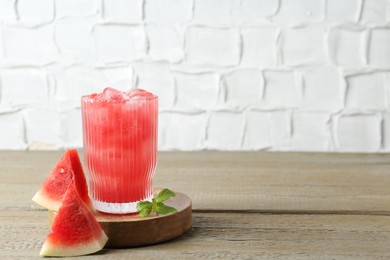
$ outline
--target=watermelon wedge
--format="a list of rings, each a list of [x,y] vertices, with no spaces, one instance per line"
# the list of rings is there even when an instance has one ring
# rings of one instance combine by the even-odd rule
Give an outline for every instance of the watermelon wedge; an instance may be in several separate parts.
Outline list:
[[[64,197],[62,204],[53,222],[51,229],[51,233],[49,233],[44,243],[40,252],[40,256],[76,256],[90,254],[98,251],[102,249],[106,243],[108,239],[106,235],[87,206],[80,197],[74,185],[69,185]]]
[[[65,193],[68,187],[72,183],[74,183],[79,195],[89,208],[93,210],[93,207],[90,199],[88,195],[88,188],[78,153],[76,149],[69,149],[64,154],[60,160],[55,166],[45,180],[40,188],[34,196],[32,200],[38,204],[50,210],[58,211]]]

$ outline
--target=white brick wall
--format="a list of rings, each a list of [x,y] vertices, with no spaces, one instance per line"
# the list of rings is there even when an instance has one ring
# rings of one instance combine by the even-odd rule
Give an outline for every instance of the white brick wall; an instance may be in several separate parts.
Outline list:
[[[52,105],[42,107],[33,107],[25,109],[24,113],[26,133],[26,137],[27,145],[31,148],[55,149],[63,146],[61,138],[61,118],[58,109]]]
[[[0,131],[0,149],[25,149],[27,148],[25,132],[25,125],[23,121],[23,117],[20,112],[16,111],[7,111],[0,113],[0,122],[1,126]]]
[[[194,8],[194,23],[198,24],[210,26],[225,26],[229,25],[231,20],[232,4],[232,0],[216,0],[212,1],[206,0],[198,0]],[[215,10],[218,10],[218,15],[216,15]]]
[[[206,148],[210,149],[227,150],[238,150],[242,146],[244,133],[244,118],[243,114],[235,112],[221,111],[216,111],[211,114],[208,122],[208,126],[206,134]]]
[[[325,48],[325,35],[323,29],[320,28],[304,27],[302,28],[296,28],[286,29],[282,35],[282,50],[283,60],[285,64],[289,66],[304,65],[314,65],[321,64],[325,63],[326,59]]]
[[[383,143],[384,147],[386,150],[390,150],[390,115],[389,113],[385,113],[387,114],[384,114],[384,118],[383,131],[384,131],[383,136]]]
[[[278,32],[276,28],[244,28],[241,30],[243,43],[242,50],[242,55],[241,66],[250,67],[257,67],[266,68],[272,67],[276,65],[277,51],[276,53],[277,47],[276,43]]]
[[[52,0],[55,1],[55,6],[56,18],[60,18],[79,17],[84,17],[96,15],[100,11],[99,9],[99,5],[101,4],[99,0]],[[29,0],[24,0],[27,1]]]
[[[233,1],[234,3],[232,10],[232,20],[238,23],[247,25],[260,24],[266,22],[271,16],[275,14],[278,9],[279,5],[279,0],[243,0],[241,1]]]
[[[101,91],[106,85],[125,90],[136,87],[144,88],[157,94],[160,100],[159,131],[159,150],[201,150],[206,149],[229,150],[378,152],[390,152],[390,0],[384,0],[171,0],[0,0],[0,149],[57,149],[82,146],[80,107],[80,95]]]
[[[335,23],[340,22],[355,22],[359,17],[359,11],[361,3],[361,0],[342,0],[344,1],[336,0],[329,0],[327,1],[326,10],[326,15],[327,19]]]
[[[387,29],[379,28],[377,29],[373,29],[371,32],[371,36],[369,44],[370,44],[369,54],[368,58],[369,64],[374,66],[390,68],[390,29]]]
[[[79,60],[83,60],[87,61],[94,58],[94,49],[90,47],[93,46],[93,39],[91,35],[93,23],[93,21],[83,20],[72,20],[61,20],[56,23],[54,29],[54,40],[57,47],[60,51],[61,59],[68,63],[76,62]]]
[[[371,73],[369,74],[361,74],[347,77],[348,93],[346,100],[346,107],[352,110],[377,110],[382,111],[386,109],[386,102],[385,78],[383,73]]]
[[[287,109],[298,108],[300,101],[300,92],[296,76],[293,71],[289,70],[274,70],[270,71],[264,71],[265,83],[265,88],[264,101],[259,104],[264,103],[267,107],[272,108]]]
[[[15,3],[17,3],[16,8],[19,18],[20,22],[27,24],[33,24],[38,25],[51,22],[54,18],[54,4],[53,0],[19,0]]]
[[[352,114],[350,115],[344,115],[338,116],[335,123],[336,127],[336,137],[337,135],[336,145],[338,146],[338,150],[347,152],[356,151],[376,152],[380,150],[382,145],[381,140],[381,131],[383,131],[381,127],[382,116],[377,114]]]
[[[325,12],[325,0],[300,0],[290,1],[280,1],[282,2],[279,8],[279,10],[272,19],[273,23],[284,25],[297,25],[305,23],[321,22],[324,18]]]
[[[220,66],[231,66],[238,65],[240,57],[240,36],[237,29],[218,29],[202,27],[190,27],[187,32],[186,44],[187,58],[188,62],[201,65],[202,64],[206,64]]]
[[[374,25],[378,23],[382,23],[386,22],[386,17],[389,13],[386,13],[388,9],[388,4],[389,4],[387,0],[364,0],[363,4],[362,17],[361,22],[367,24],[372,24]]]
[[[196,113],[168,112],[161,112],[159,118],[159,125],[160,129],[158,138],[160,147],[167,147],[164,149],[181,150],[199,150],[204,149],[206,134],[207,119],[207,115],[203,113]]]
[[[184,56],[183,43],[184,45],[184,37],[183,30],[177,29],[172,26],[147,26],[147,33],[149,42],[149,57],[154,60],[159,60],[166,61],[174,63],[182,61]]]
[[[225,79],[226,89],[226,99],[227,105],[233,108],[244,108],[249,106],[254,105],[260,102],[263,92],[263,81],[261,73],[258,69],[242,69],[231,72],[233,73],[227,75]]]
[[[23,68],[19,68],[15,69],[5,69],[1,71],[2,87],[1,97],[2,99],[2,103],[10,105],[27,104],[37,103],[48,102],[50,93],[49,89],[48,80],[48,76],[45,70],[40,69],[36,68],[32,69],[32,68],[27,69]]]
[[[193,0],[167,0],[163,1],[157,0],[144,0],[145,2],[144,10],[145,14],[145,20],[150,23],[173,24],[182,23],[187,22],[191,20],[193,16]]]
[[[362,27],[352,27],[349,25],[345,27],[335,27],[329,29],[329,50],[331,59],[334,64],[346,68],[360,68],[364,66],[366,59],[366,31],[364,31]]]
[[[126,0],[103,0],[103,9],[104,19],[108,21],[116,22],[131,23],[138,23],[142,21],[143,11],[142,7],[143,3],[142,0],[134,0],[130,1]]]
[[[0,0],[0,16],[2,21],[7,22],[12,22],[16,21],[17,18],[15,6],[15,0]]]
[[[146,46],[145,44],[146,40],[144,28],[137,26],[131,26],[119,24],[98,24],[93,29],[93,35],[96,48],[96,57],[98,61],[110,63],[121,62],[126,62],[133,61],[144,58],[146,53]]]
[[[292,135],[292,139],[291,146],[293,150],[305,150],[309,151],[316,150],[330,150],[331,147],[330,132],[328,125],[330,118],[328,114],[322,113],[296,112],[293,116]]]
[[[6,66],[31,66],[48,65],[59,60],[58,51],[54,43],[53,34],[53,25],[51,24],[46,26],[35,28],[31,28],[12,25],[2,25],[3,47],[3,52],[4,58],[0,61]]]
[[[329,66],[324,67],[309,68],[303,71],[303,82],[304,86],[303,95],[303,104],[304,108],[308,110],[319,111],[329,111],[336,112],[340,111],[343,107],[344,97],[343,99],[343,94],[345,90],[343,89],[342,78],[337,68]]]
[[[217,74],[213,73],[189,74],[177,72],[173,74],[175,80],[176,92],[176,99],[175,106],[182,109],[194,110],[198,110],[209,109],[215,108],[218,100],[219,88],[219,78]]]
[[[246,120],[244,136],[243,148],[247,150],[261,150],[265,149],[284,150],[289,149],[291,132],[291,117],[290,112],[282,111],[265,111],[249,110],[246,114]]]

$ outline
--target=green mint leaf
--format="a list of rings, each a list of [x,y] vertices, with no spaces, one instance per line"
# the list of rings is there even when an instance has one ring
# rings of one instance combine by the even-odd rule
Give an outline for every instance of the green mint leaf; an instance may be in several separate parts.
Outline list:
[[[176,195],[174,192],[168,189],[164,189],[157,195],[156,200],[157,203],[163,202]]]
[[[143,217],[147,217],[150,213],[152,211],[152,207],[147,207],[145,208],[144,208],[139,211],[139,215]]]
[[[164,215],[171,214],[176,212],[178,211],[174,208],[166,205],[161,202],[158,202],[156,205],[156,213],[160,215]]]
[[[138,202],[136,206],[137,210],[138,211],[140,212],[144,210],[149,210],[149,214],[152,209],[152,202],[146,201],[141,201],[139,202]]]
[[[151,202],[149,201],[142,201],[138,202],[136,207],[139,212],[139,216],[146,217],[152,212],[156,213],[158,215],[162,215],[171,214],[177,212],[175,208],[165,205],[163,202],[176,195],[173,191],[171,191],[168,189],[164,189],[155,197],[157,198],[153,198]]]

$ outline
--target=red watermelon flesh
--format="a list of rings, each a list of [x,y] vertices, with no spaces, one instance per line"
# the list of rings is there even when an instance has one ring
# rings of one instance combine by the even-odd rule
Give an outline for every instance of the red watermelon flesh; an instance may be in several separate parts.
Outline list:
[[[72,183],[74,183],[80,197],[92,210],[93,208],[91,201],[88,195],[88,188],[78,153],[76,149],[69,149],[64,154],[60,160],[55,166],[33,198],[32,200],[38,204],[50,210],[58,211],[65,193],[68,187]]]
[[[106,243],[108,239],[106,235],[90,210],[80,197],[74,185],[70,185],[66,192],[61,206],[53,222],[51,229],[51,233],[49,233],[41,249],[40,255],[45,256],[74,256],[90,254],[98,251],[102,249]]]

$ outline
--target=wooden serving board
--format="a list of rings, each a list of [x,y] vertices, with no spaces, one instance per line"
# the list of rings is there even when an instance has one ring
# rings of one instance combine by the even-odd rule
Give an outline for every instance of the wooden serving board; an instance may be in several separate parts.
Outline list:
[[[109,239],[105,247],[108,248],[122,248],[149,245],[154,244],[173,239],[180,236],[192,228],[192,203],[190,198],[183,193],[175,192],[176,196],[169,199],[165,204],[173,207],[177,209],[176,213],[168,215],[151,215],[147,217],[142,217],[137,214],[139,213],[129,214],[108,214],[100,212],[95,212],[95,217],[108,237]],[[52,223],[56,213],[55,211],[49,211],[49,222]]]

